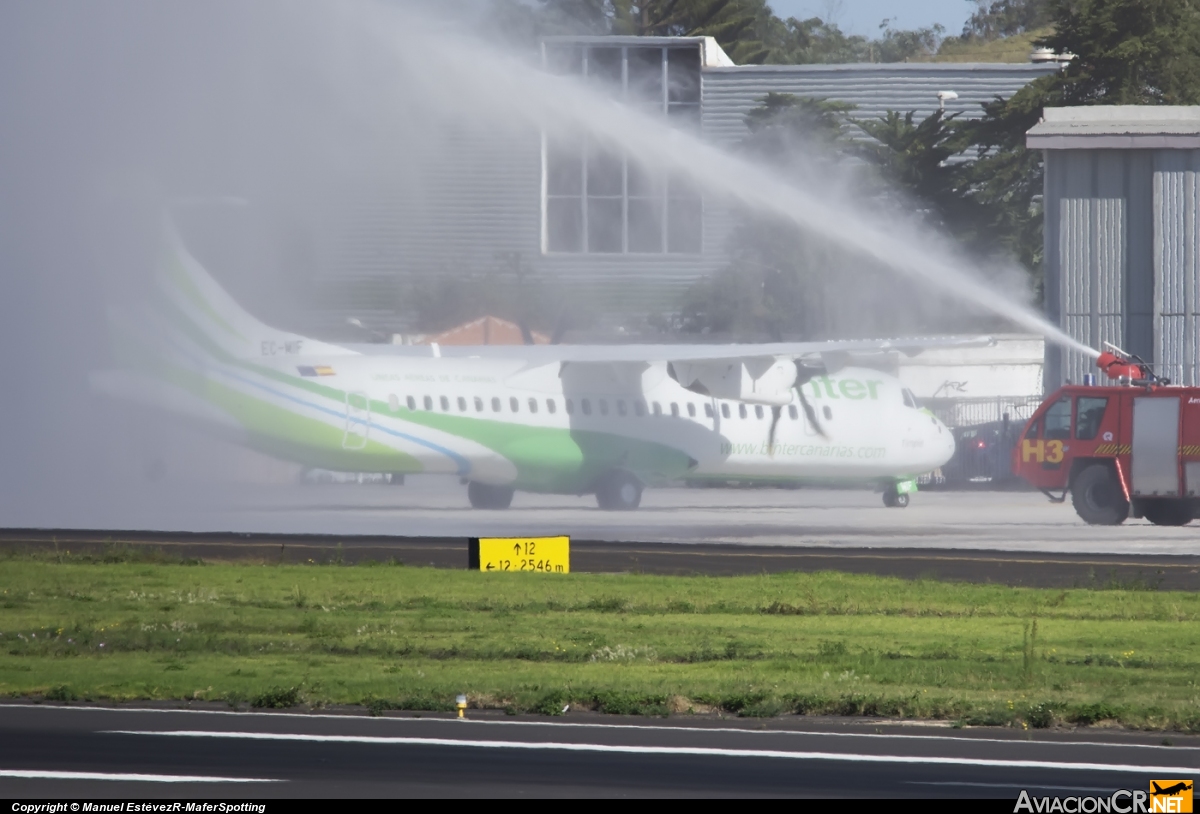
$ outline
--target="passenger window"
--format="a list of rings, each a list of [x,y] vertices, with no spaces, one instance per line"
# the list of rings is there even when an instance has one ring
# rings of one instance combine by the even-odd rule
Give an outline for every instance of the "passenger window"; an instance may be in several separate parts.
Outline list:
[[[582,411],[584,415],[591,415],[592,410],[591,409],[590,400],[585,398],[581,400],[581,405]]]
[[[705,416],[710,419],[714,417],[713,406],[709,403],[705,403],[704,406]]]
[[[1092,440],[1097,436],[1106,410],[1108,399],[1095,397],[1079,397],[1077,403],[1076,438],[1080,440]]]
[[[601,415],[608,415],[608,404],[606,399],[599,399],[598,401],[599,411]]]
[[[467,402],[465,398],[461,396],[457,398],[457,403],[459,411],[463,412],[467,411]]]
[[[510,410],[514,413],[519,412],[519,400],[515,397],[510,397]]]
[[[445,396],[440,396],[440,404],[442,411],[449,411],[449,399]]]
[[[530,397],[528,401],[529,410],[532,414],[536,414],[538,410],[538,406],[536,398]]]
[[[739,418],[746,419],[748,415],[747,409],[745,403],[739,403],[738,410]]]
[[[431,396],[425,396],[423,399],[424,410],[429,411],[433,409],[433,404]]]
[[[798,411],[796,405],[788,405],[788,412],[790,419],[795,420],[798,418]]]
[[[565,408],[568,415],[572,415],[574,411],[574,404],[573,400],[568,398],[569,399],[565,399]]]
[[[400,405],[398,397],[394,394],[389,394],[388,399],[389,407],[391,411],[396,412],[400,410]]]
[[[756,418],[762,419],[764,414],[763,409],[761,405],[755,405],[754,409]]]
[[[547,398],[546,403],[547,409],[550,414],[556,414],[556,404],[554,400]]]
[[[832,420],[832,411],[829,405],[825,405],[823,408],[823,414],[826,420]]]
[[[689,417],[696,417],[696,411],[695,406],[693,403],[689,403],[685,406],[687,407],[687,412]]]
[[[416,410],[416,404],[415,399],[412,395],[406,397],[406,404],[409,410]]]
[[[1071,438],[1071,401],[1070,397],[1064,397],[1053,404],[1046,413],[1044,421],[1045,429],[1045,438],[1049,440],[1053,439],[1066,440]]]
[[[729,405],[726,403],[721,403],[721,416],[727,419],[730,418],[730,414]]]
[[[670,405],[670,412],[671,416],[675,417],[679,416],[679,409],[677,403],[672,402]]]
[[[626,409],[626,405],[624,401],[619,399],[616,403],[618,415],[622,416],[626,416],[627,412]]]
[[[638,400],[634,400],[633,404],[635,416],[640,417],[645,416],[645,402],[639,399]]]
[[[661,405],[657,401],[652,403],[653,415],[661,415],[662,413]]]
[[[474,405],[477,412],[482,412],[484,408],[483,400],[479,397],[474,397]]]
[[[501,410],[501,401],[499,397],[492,397],[491,403],[493,411],[499,413]]]

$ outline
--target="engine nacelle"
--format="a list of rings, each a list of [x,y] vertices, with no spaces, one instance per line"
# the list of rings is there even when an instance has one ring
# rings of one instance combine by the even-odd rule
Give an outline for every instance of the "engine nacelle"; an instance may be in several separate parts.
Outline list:
[[[782,407],[793,400],[792,389],[796,381],[797,371],[795,363],[789,358],[754,357],[745,359],[695,362],[672,362],[668,367],[669,374],[685,388],[693,392],[718,398]]]

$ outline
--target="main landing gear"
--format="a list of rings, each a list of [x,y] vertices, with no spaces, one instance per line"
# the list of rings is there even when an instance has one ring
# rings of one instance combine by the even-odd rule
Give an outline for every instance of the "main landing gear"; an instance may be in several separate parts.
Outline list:
[[[633,510],[639,507],[643,489],[641,482],[629,472],[615,471],[604,477],[597,486],[596,495],[599,508],[606,510]]]
[[[506,509],[510,507],[515,490],[510,487],[493,485],[473,481],[468,484],[468,497],[472,507],[478,509]]]

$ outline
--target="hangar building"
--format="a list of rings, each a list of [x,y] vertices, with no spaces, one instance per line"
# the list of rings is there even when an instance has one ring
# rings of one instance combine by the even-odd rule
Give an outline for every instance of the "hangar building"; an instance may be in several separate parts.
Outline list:
[[[1048,316],[1074,338],[1093,348],[1110,341],[1154,364],[1159,373],[1180,384],[1200,385],[1200,152],[1200,107],[1099,106],[1045,109],[1043,119],[1027,133],[1027,146],[1045,151],[1045,297]],[[1051,390],[1067,380],[1078,382],[1093,368],[1084,355],[1047,345],[1046,386]]]

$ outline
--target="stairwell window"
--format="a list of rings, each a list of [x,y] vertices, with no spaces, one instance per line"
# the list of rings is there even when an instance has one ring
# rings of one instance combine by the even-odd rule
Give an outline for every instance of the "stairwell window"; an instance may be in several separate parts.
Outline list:
[[[640,160],[636,154],[611,149],[586,135],[546,135],[544,157],[543,252],[598,253],[696,254],[702,252],[702,197],[686,178]],[[700,128],[700,50],[698,44],[667,46],[632,45],[620,46],[546,42],[543,47],[543,65],[551,73],[580,76],[600,92],[616,100],[666,118],[671,127],[699,134]]]

